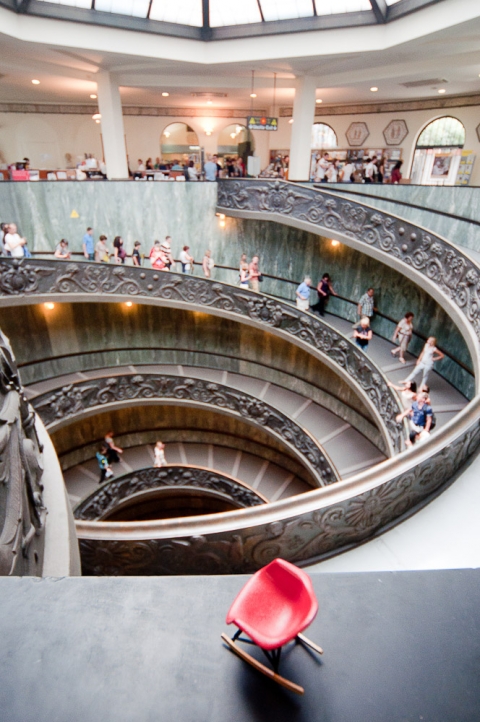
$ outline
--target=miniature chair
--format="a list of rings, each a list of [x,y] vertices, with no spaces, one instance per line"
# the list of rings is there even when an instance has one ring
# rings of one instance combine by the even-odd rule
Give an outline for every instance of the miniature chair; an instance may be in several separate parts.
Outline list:
[[[270,678],[288,689],[299,694],[305,693],[303,688],[278,674],[282,647],[291,641],[300,642],[318,653],[323,655],[323,650],[300,633],[308,627],[317,614],[318,605],[310,578],[307,574],[292,564],[282,559],[276,559],[254,574],[244,586],[234,601],[226,617],[227,624],[234,624],[239,628],[231,639],[225,634],[221,635],[222,639],[239,657]],[[258,661],[236,644],[236,639],[249,644],[254,644],[261,648],[273,666],[273,670]],[[239,637],[243,631],[250,639]]]

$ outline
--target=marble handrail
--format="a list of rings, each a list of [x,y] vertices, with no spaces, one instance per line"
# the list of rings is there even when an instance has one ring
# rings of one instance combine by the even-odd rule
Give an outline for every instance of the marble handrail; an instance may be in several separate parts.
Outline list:
[[[105,482],[97,489],[76,505],[74,512],[75,518],[79,520],[100,520],[108,514],[116,509],[120,503],[146,493],[165,488],[178,488],[199,489],[220,494],[233,502],[236,506],[246,508],[268,503],[267,499],[261,494],[244,483],[227,474],[203,467],[184,464],[169,464],[159,468],[146,468],[138,469]]]
[[[35,397],[32,404],[50,433],[59,428],[75,421],[87,413],[104,411],[109,408],[151,403],[170,403],[210,408],[223,413],[239,416],[248,423],[258,426],[281,441],[307,470],[316,485],[321,486],[337,482],[340,476],[329,456],[312,435],[284,413],[263,401],[241,390],[196,378],[188,378],[163,374],[132,374],[91,379],[66,385]]]
[[[265,295],[208,279],[202,279],[179,273],[157,272],[153,270],[115,265],[57,261],[0,259],[0,305],[10,306],[56,300],[68,302],[95,300],[114,301],[134,301],[203,311],[262,328],[303,348],[326,363],[361,395],[376,421],[389,455],[402,449],[404,429],[395,422],[395,415],[403,409],[396,393],[389,386],[379,367],[349,339],[324,320],[301,311],[289,304]]]

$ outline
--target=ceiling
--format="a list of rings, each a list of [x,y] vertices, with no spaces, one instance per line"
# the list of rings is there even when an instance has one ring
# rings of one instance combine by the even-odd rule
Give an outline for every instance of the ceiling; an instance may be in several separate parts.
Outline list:
[[[480,31],[480,8],[476,0],[443,0],[393,22],[375,26],[324,30],[279,37],[225,40],[214,53],[206,56],[189,40],[170,38],[149,45],[149,37],[139,33],[110,28],[98,28],[46,18],[23,18],[28,24],[5,22],[13,13],[0,9],[0,103],[91,103],[90,95],[97,92],[96,74],[106,70],[113,74],[121,88],[122,102],[129,105],[177,108],[245,108],[272,108],[274,73],[276,77],[276,106],[291,106],[294,98],[296,77],[310,74],[317,79],[317,99],[326,104],[340,104],[439,97],[438,90],[446,90],[443,96],[480,93],[480,55],[477,48]],[[434,81],[417,87],[406,87],[405,83],[428,81]],[[253,70],[255,99],[250,99]],[[301,8],[304,0],[287,0]],[[271,6],[286,4],[272,0]],[[399,0],[396,4],[401,5],[412,0]],[[32,79],[40,80],[40,85],[32,85]],[[53,4],[36,0],[41,5]],[[80,3],[87,0],[67,0]]]

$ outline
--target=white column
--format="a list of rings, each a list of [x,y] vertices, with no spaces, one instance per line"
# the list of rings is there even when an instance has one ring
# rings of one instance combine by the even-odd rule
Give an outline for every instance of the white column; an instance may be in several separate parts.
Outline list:
[[[128,168],[126,154],[124,127],[120,94],[118,85],[108,72],[103,71],[96,74],[99,111],[101,115],[102,138],[108,179],[128,179]]]
[[[315,112],[316,78],[307,76],[297,78],[295,86],[295,96],[293,110],[293,119],[290,152],[289,179],[294,180],[305,181],[309,179],[312,126],[314,122]]]

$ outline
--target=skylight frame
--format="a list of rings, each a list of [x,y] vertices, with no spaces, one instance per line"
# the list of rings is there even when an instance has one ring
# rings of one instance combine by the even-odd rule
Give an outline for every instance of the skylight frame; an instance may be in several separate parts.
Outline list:
[[[75,3],[75,0],[30,0],[0,0],[0,5],[19,13],[24,13],[34,16],[73,21],[86,24],[132,30],[154,34],[206,41],[234,39],[340,28],[358,27],[389,22],[393,20],[444,0],[401,0],[388,6],[384,0],[369,0],[372,6],[371,10],[327,14],[307,16],[275,20],[265,20],[238,25],[231,25],[212,27],[209,21],[209,0],[198,0],[202,7],[202,25],[187,25],[178,23],[152,19],[148,17],[153,0],[149,3],[149,7],[146,18],[96,10],[94,0],[90,9],[77,8],[63,2]],[[311,0],[313,9],[320,0]],[[257,0],[260,8],[262,0]]]

